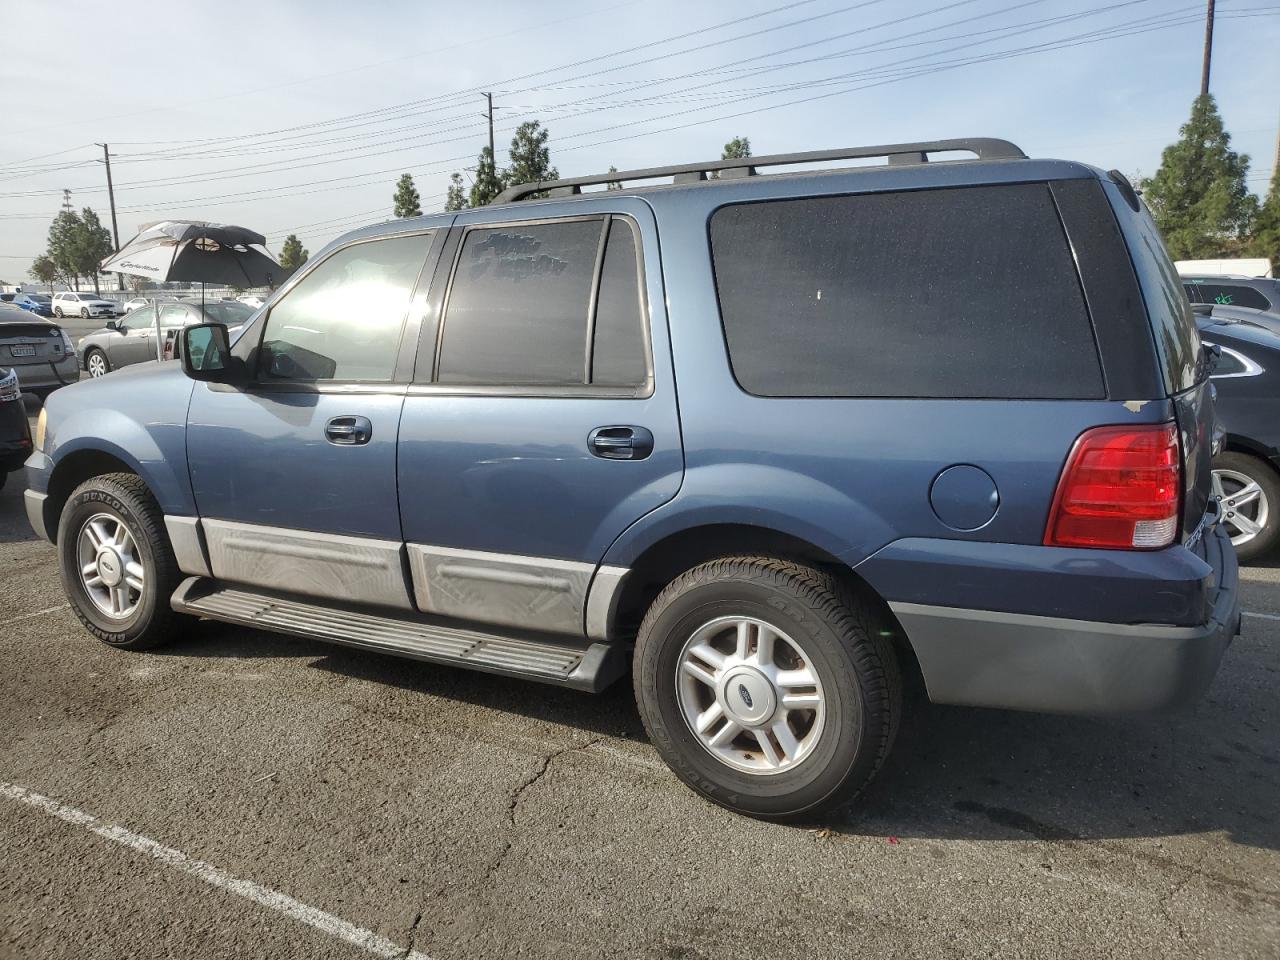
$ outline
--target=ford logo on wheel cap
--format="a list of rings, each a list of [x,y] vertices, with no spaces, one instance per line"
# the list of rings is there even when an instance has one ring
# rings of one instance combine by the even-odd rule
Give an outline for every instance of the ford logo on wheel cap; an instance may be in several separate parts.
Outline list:
[[[745,684],[739,683],[738,688],[739,695],[746,706],[749,709],[753,707],[753,703],[751,695]]]

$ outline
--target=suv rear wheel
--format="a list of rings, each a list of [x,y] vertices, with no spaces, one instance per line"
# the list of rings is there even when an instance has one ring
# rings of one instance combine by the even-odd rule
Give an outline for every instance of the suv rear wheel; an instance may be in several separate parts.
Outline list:
[[[1264,461],[1243,453],[1228,451],[1213,459],[1212,491],[1220,506],[1223,520],[1241,561],[1251,561],[1270,551],[1280,537],[1280,479]]]
[[[732,557],[706,563],[683,574],[664,589],[646,614],[636,641],[634,681],[640,711],[651,740],[678,777],[704,796],[735,811],[767,819],[788,819],[815,814],[851,800],[870,782],[892,746],[901,711],[902,685],[896,657],[872,608],[836,579],[813,568],[774,558]]]
[[[118,473],[96,476],[77,487],[66,503],[60,518],[57,541],[63,587],[75,613],[88,630],[111,646],[135,650],[152,648],[172,638],[182,619],[170,609],[169,601],[181,578],[159,507],[143,481],[133,474]]]

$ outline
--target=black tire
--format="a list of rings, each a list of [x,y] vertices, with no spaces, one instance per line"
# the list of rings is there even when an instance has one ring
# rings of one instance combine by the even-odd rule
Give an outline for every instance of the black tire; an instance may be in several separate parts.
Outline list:
[[[84,368],[86,372],[90,372],[91,378],[95,377],[90,370],[90,364],[91,360],[95,355],[101,359],[103,367],[103,376],[107,373],[111,372],[112,368],[109,359],[104,351],[95,347],[86,351],[84,361]]]
[[[64,316],[63,312],[60,306],[55,307],[53,311],[55,316],[60,319]]]
[[[1271,552],[1280,540],[1280,478],[1272,467],[1259,458],[1236,451],[1229,451],[1216,456],[1213,461],[1213,470],[1228,470],[1235,474],[1246,476],[1260,486],[1266,507],[1267,518],[1261,531],[1247,542],[1238,544],[1236,548],[1238,559],[1242,562],[1248,562],[1258,559]],[[1231,531],[1231,515],[1233,508],[1228,495],[1221,503],[1223,517]]]
[[[760,557],[729,557],[705,563],[681,575],[664,589],[650,607],[638,632],[634,665],[634,687],[642,719],[654,746],[680,779],[707,798],[734,811],[763,819],[786,820],[809,817],[852,801],[873,778],[890,751],[901,716],[903,686],[897,658],[876,609],[831,575],[790,561]],[[782,629],[803,651],[824,689],[825,723],[811,751],[792,768],[764,775],[740,771],[714,756],[695,736],[680,706],[675,684],[682,648],[697,628],[721,616],[753,617]]]
[[[88,308],[81,308],[80,313],[81,318],[85,319],[89,319],[89,312]]]
[[[150,649],[173,639],[185,619],[171,610],[170,598],[182,579],[164,524],[162,511],[143,481],[134,474],[117,473],[95,476],[75,489],[64,507],[59,521],[57,541],[61,579],[73,611],[89,631],[109,645],[130,650]],[[113,515],[123,520],[133,535],[144,571],[143,587],[135,608],[127,618],[115,619],[102,612],[90,598],[79,572],[77,544],[81,529],[94,514]]]

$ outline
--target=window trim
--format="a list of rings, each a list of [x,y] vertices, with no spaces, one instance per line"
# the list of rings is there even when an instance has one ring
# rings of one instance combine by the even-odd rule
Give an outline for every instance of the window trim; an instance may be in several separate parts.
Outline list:
[[[734,385],[745,395],[757,399],[777,401],[792,400],[874,400],[1012,402],[1099,402],[1110,398],[1110,382],[1077,250],[1053,186],[1060,181],[1039,179],[953,184],[824,193],[804,193],[734,200],[713,206],[707,213],[704,228],[707,254],[726,365]],[[720,292],[712,233],[712,222],[719,213],[729,208],[811,200],[830,200],[899,194],[1026,186],[1043,186],[1047,190],[1054,217],[1071,257],[1071,267],[1087,322],[1102,391],[1098,397],[1055,398],[1051,397],[923,396],[916,394],[887,395],[873,394],[761,394],[748,389],[740,380],[734,365]]]
[[[439,308],[428,380],[414,379],[410,391],[410,395],[599,398],[646,399],[654,395],[655,381],[650,312],[643,249],[644,233],[633,215],[609,211],[589,213],[461,224],[452,228],[458,240],[452,252],[442,301]],[[644,349],[645,379],[633,387],[605,386],[587,382],[579,384],[456,384],[439,382],[439,372],[448,308],[468,235],[474,231],[600,220],[601,228],[589,298],[584,347],[585,354],[584,371],[588,379],[592,373],[596,316],[609,230],[614,218],[625,220],[632,231],[634,242],[639,304]]]
[[[293,275],[271,298],[270,305],[256,322],[256,338],[246,346],[245,356],[241,357],[251,368],[252,374],[246,388],[258,392],[315,393],[365,393],[402,392],[405,384],[400,366],[407,332],[413,324],[411,315],[424,279],[435,265],[443,237],[449,233],[451,226],[446,224],[412,230],[360,237],[335,247],[307,264]],[[411,238],[419,236],[430,237],[401,319],[400,335],[394,351],[391,376],[384,380],[352,378],[315,381],[281,379],[277,380],[263,379],[260,368],[262,342],[272,314],[303,280],[334,256],[359,245],[382,241]],[[340,388],[352,387],[357,389],[321,389],[321,385]]]

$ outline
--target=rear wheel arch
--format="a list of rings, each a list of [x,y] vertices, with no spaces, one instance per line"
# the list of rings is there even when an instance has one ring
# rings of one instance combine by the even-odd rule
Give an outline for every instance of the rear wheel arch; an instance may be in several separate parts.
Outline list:
[[[689,527],[667,535],[645,548],[629,566],[629,572],[622,584],[609,628],[609,637],[627,640],[632,638],[650,606],[665,587],[685,572],[709,561],[736,556],[765,556],[796,563],[830,575],[875,610],[878,620],[892,631],[891,639],[902,672],[913,689],[924,689],[919,664],[905,632],[885,599],[847,564],[828,551],[802,538],[770,528],[736,523],[721,523]]]

